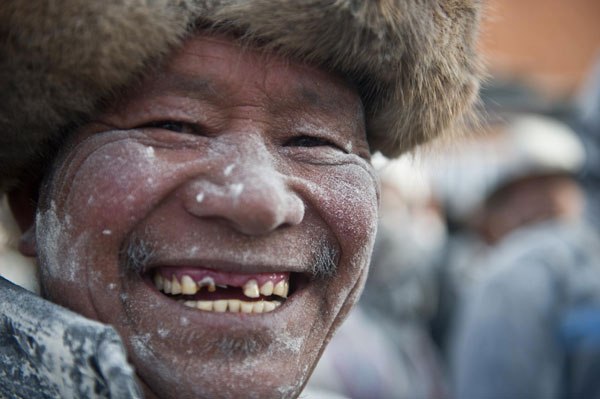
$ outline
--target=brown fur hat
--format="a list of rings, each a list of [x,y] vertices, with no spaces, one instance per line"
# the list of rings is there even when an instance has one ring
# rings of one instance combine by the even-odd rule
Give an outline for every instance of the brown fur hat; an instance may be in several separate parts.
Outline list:
[[[368,137],[372,150],[395,156],[451,129],[456,120],[462,120],[475,100],[481,70],[474,46],[482,0],[106,0],[100,1],[76,0],[32,1],[3,0],[0,5],[0,192],[10,188],[66,131],[94,115],[105,100],[159,62],[197,25],[229,29],[278,53],[322,65],[351,79],[358,88],[366,108]]]

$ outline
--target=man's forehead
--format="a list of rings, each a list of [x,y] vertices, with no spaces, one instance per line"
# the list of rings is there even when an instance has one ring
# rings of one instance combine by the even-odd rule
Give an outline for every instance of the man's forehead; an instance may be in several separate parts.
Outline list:
[[[280,82],[273,88],[266,78],[254,82],[258,92],[262,91],[270,100],[270,109],[274,114],[289,108],[311,110],[336,116],[343,112],[361,121],[363,120],[363,107],[357,94],[353,93],[351,88],[342,87],[340,82],[336,82],[335,86],[326,88],[320,83],[310,79],[302,79],[298,78]],[[205,102],[226,106],[230,104],[230,100],[239,90],[238,82],[231,79],[226,75],[208,74],[199,71],[195,74],[184,73],[168,70],[151,77],[150,84],[152,94],[170,94]]]

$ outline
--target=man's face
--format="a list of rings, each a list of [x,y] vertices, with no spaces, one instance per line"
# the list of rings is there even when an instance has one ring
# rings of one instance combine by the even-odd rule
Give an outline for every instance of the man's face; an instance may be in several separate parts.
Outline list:
[[[171,58],[167,66],[159,70],[96,121],[68,141],[41,193],[36,227],[44,290],[50,299],[86,316],[115,326],[124,341],[147,397],[283,397],[297,395],[330,335],[357,298],[365,277],[375,231],[378,194],[366,140],[362,108],[358,95],[341,80],[321,70],[239,46],[225,37],[196,36]]]

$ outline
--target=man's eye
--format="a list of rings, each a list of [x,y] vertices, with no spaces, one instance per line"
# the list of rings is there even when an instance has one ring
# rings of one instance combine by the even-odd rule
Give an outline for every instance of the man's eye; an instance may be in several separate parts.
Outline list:
[[[284,146],[301,147],[311,147],[328,146],[346,152],[342,148],[330,141],[326,139],[318,137],[308,136],[299,136],[291,139],[286,142]]]
[[[152,122],[144,125],[141,127],[150,128],[155,128],[167,130],[179,133],[194,133],[194,129],[190,124],[182,122],[174,121],[158,121],[156,122]]]

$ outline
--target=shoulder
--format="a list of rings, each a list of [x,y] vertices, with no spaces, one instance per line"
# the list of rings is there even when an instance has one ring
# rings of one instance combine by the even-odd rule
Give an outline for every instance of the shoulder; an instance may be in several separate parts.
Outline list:
[[[583,223],[575,225],[563,225],[556,223],[545,223],[536,227],[521,230],[506,238],[489,258],[491,272],[477,290],[477,297],[495,301],[501,299],[519,306],[532,307],[540,306],[547,311],[554,311],[558,307],[583,301],[600,302],[600,238],[595,230]]]

